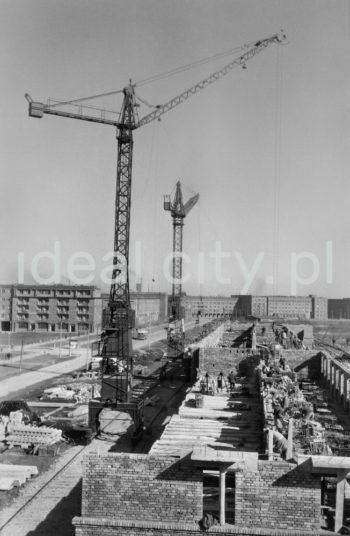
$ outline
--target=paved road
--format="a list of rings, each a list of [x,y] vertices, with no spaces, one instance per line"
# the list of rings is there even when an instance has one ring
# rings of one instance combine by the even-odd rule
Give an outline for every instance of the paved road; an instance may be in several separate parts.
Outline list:
[[[24,372],[0,381],[0,401],[10,397],[12,393],[25,389],[35,384],[51,380],[55,377],[72,372],[85,367],[90,363],[90,352],[88,346],[74,349],[75,356],[71,359],[60,362],[50,366],[44,367],[36,371]],[[149,335],[149,338],[145,340],[133,340],[133,349],[136,350],[149,347],[153,343],[158,341],[164,339],[166,334],[164,326],[155,328]],[[189,329],[194,326],[194,322],[190,322],[186,324],[186,328]],[[42,348],[35,355],[42,354]],[[12,358],[17,360],[20,358]],[[35,353],[34,348],[32,353]]]

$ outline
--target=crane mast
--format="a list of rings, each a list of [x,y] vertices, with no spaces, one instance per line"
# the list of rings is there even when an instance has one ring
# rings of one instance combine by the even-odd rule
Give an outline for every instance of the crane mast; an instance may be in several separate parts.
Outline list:
[[[189,199],[185,205],[183,202],[183,198],[181,186],[181,182],[179,180],[176,185],[176,190],[173,202],[172,203],[169,195],[164,196],[164,210],[170,211],[173,223],[173,248],[172,271],[172,288],[171,311],[171,316],[173,320],[178,321],[183,318],[181,307],[182,283],[182,262],[183,240],[183,233],[184,219],[197,202],[199,198],[199,193]]]
[[[85,99],[78,99],[65,102],[56,101],[45,104],[32,100],[28,94],[25,95],[29,103],[29,116],[41,119],[44,114],[98,123],[116,127],[118,144],[116,200],[115,208],[114,251],[116,262],[113,268],[113,277],[111,285],[109,303],[104,319],[105,330],[100,342],[101,353],[103,360],[102,400],[111,401],[117,405],[124,404],[125,407],[132,407],[132,358],[131,328],[134,324],[134,313],[130,308],[128,267],[129,259],[130,218],[133,145],[133,130],[143,126],[158,118],[200,91],[229,73],[236,66],[245,67],[245,63],[272,43],[281,43],[285,38],[284,34],[277,34],[269,38],[258,41],[239,57],[166,103],[158,106],[154,111],[139,120],[136,113],[135,86],[131,83],[123,90],[124,96],[120,114],[88,106],[82,103]],[[174,238],[179,248],[181,238],[174,231]],[[181,287],[176,286],[176,293],[181,292]],[[181,222],[181,217],[176,228],[182,227]],[[175,270],[180,269],[176,263]]]

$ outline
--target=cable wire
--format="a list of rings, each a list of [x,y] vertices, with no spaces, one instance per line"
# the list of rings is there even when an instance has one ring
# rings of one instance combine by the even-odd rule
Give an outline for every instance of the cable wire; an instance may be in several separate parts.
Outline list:
[[[87,97],[80,98],[76,99],[72,99],[68,101],[61,101],[55,104],[50,104],[51,109],[52,108],[56,106],[58,106],[70,104],[74,104],[76,103],[94,99],[102,97],[109,96],[121,93],[123,93],[123,90],[115,90],[108,92],[94,95]]]
[[[157,74],[136,82],[137,87],[172,76],[198,66],[233,54],[233,53],[243,49],[248,48],[252,44],[247,44],[242,46],[234,48],[224,52],[218,53],[214,55],[186,64],[162,73]]]

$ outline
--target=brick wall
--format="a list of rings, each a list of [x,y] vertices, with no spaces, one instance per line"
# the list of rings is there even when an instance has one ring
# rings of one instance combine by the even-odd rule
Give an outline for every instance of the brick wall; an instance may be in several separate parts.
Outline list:
[[[216,376],[222,371],[225,376],[234,368],[240,375],[246,375],[249,371],[252,372],[255,367],[259,365],[260,360],[257,350],[257,355],[251,355],[253,351],[250,349],[241,349],[214,347],[200,348],[199,365],[200,370]]]
[[[296,465],[284,462],[266,461],[259,461],[258,466],[258,472],[244,473],[236,473],[235,525],[246,526],[260,526],[268,528],[291,529],[316,531],[320,525],[320,513],[321,495],[320,480],[319,476],[298,472]]]
[[[297,373],[299,379],[305,378],[303,379],[317,380],[321,378],[321,353],[314,350],[283,350],[283,355],[286,359],[286,364],[287,362],[291,369]]]
[[[200,530],[198,526],[179,523],[175,524],[165,523],[129,522],[125,520],[120,521],[108,518],[88,518],[74,518],[73,521],[76,527],[76,536],[181,536],[199,536],[205,534]],[[270,528],[254,527],[247,528],[227,525],[223,526],[216,525],[211,527],[208,534],[219,534],[223,536],[235,535],[242,536],[324,536],[325,533],[318,530],[307,530],[306,528],[301,530],[272,529]],[[330,536],[335,533],[329,532]]]
[[[76,536],[166,536],[195,536],[201,533],[199,522],[202,517],[202,474],[192,466],[190,460],[134,454],[105,454],[91,453],[84,459],[82,502],[82,516],[73,520],[76,530]],[[289,536],[307,536],[319,534],[319,523],[321,496],[319,476],[298,472],[296,465],[283,462],[259,461],[257,472],[236,472],[235,515],[235,525],[212,526],[210,532],[226,535],[232,534],[252,536]]]
[[[114,518],[133,520],[158,521],[179,522],[197,522],[202,516],[202,473],[187,464],[186,457],[180,461],[173,458],[157,458],[153,456],[134,454],[105,454],[91,453],[85,459],[83,469],[82,516]]]

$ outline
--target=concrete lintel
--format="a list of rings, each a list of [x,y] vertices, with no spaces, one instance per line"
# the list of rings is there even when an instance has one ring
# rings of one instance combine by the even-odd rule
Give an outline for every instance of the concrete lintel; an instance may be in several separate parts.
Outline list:
[[[257,471],[258,457],[258,453],[253,452],[218,450],[206,446],[194,448],[191,456],[191,460],[197,462],[201,462],[218,465],[218,467],[222,466],[226,466],[230,471],[235,470],[242,469],[243,465],[245,471]]]
[[[336,456],[298,455],[297,460],[298,468],[305,471],[317,474],[337,474],[338,471],[350,471],[350,457]]]

